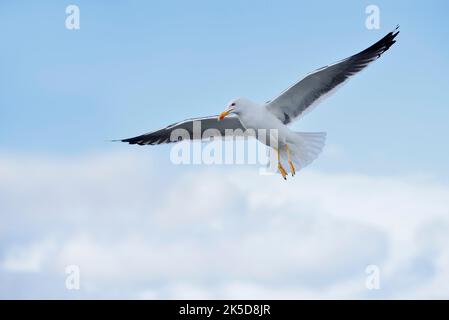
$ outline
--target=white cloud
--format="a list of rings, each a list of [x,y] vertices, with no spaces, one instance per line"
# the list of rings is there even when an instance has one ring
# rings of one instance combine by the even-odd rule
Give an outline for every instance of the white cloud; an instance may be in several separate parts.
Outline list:
[[[1,266],[5,271],[10,272],[37,272],[41,271],[43,261],[51,250],[53,249],[53,244],[47,241],[32,244],[23,246],[17,246],[13,245],[7,248]]]
[[[449,188],[422,177],[378,177],[353,174],[327,174],[308,169],[286,182],[276,176],[260,176],[256,168],[220,167],[162,166],[158,160],[136,152],[130,155],[110,154],[74,159],[54,159],[0,156],[0,218],[8,223],[0,224],[0,279],[7,279],[32,272],[47,280],[46,290],[32,288],[39,287],[39,277],[20,281],[5,281],[12,287],[2,286],[0,296],[7,297],[14,291],[14,297],[79,297],[200,298],[316,298],[445,297],[449,279],[449,250],[445,245],[449,239]],[[72,264],[81,266],[81,291],[76,293],[64,290],[64,268]],[[365,288],[365,266],[377,264],[381,270],[381,291],[370,291]]]

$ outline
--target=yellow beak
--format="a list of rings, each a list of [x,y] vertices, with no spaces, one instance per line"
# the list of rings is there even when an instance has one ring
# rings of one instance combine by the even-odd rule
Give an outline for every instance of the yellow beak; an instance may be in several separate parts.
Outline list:
[[[222,121],[224,118],[230,114],[232,110],[225,110],[227,111],[223,111],[220,115],[219,114],[218,121]]]

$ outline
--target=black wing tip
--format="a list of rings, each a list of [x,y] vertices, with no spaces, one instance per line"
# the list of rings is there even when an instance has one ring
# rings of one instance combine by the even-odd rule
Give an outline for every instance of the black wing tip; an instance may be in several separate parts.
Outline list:
[[[400,26],[398,23],[395,28],[392,32],[396,34],[398,34],[400,31]]]
[[[397,25],[394,30],[391,31],[387,34],[381,39],[377,42],[368,48],[356,55],[356,57],[371,57],[376,59],[378,58],[384,53],[395,43],[396,43],[396,39],[395,39],[400,32],[399,27],[399,25]]]
[[[385,43],[386,47],[384,51],[383,52],[387,51],[395,42],[396,44],[396,39],[395,39],[400,32],[400,27],[401,26],[397,25],[394,30],[391,31],[380,41],[385,40]]]
[[[119,139],[109,140],[109,142],[122,142],[127,143],[131,145],[135,145],[136,144],[140,145],[151,144],[147,142],[145,144],[143,140],[144,136],[140,135],[142,136],[131,137],[133,138]]]
[[[118,142],[123,142],[131,144],[138,144],[135,142],[130,140],[133,138],[129,138],[131,139],[120,139],[106,140],[104,141],[109,142],[115,143]]]
[[[141,136],[137,136],[137,137],[130,138],[121,140],[121,142],[127,143],[130,145],[151,145],[156,144],[154,140],[148,137]],[[156,140],[157,142],[157,139]]]
[[[175,142],[177,141],[172,141],[163,136],[157,135],[142,135],[134,137],[125,139],[111,140],[113,142],[122,142],[127,143],[130,145],[141,145],[139,146],[148,145],[156,145]]]
[[[138,137],[133,137],[135,138],[130,138],[119,140],[119,141],[130,144],[130,145],[134,145],[136,144],[141,145],[143,144],[138,142],[142,140],[137,138],[140,138]]]

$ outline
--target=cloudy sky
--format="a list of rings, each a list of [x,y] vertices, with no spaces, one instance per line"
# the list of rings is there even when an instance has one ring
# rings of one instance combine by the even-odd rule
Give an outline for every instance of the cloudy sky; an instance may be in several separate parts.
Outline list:
[[[0,35],[3,45],[0,55],[0,298],[424,298],[449,298],[449,154],[447,150],[448,82],[443,71],[449,68],[447,1],[430,1],[412,5],[407,1],[359,1],[302,3],[298,1],[154,2],[64,1],[0,3]],[[397,44],[384,56],[294,126],[294,130],[328,132],[328,142],[320,159],[285,183],[279,176],[260,175],[257,165],[174,165],[170,159],[170,146],[139,147],[107,142],[111,139],[132,136],[189,117],[220,113],[232,97],[245,96],[256,101],[267,101],[309,71],[355,53],[379,39],[398,24],[402,25]],[[70,3],[80,6],[80,30],[65,29],[66,8]],[[372,3],[380,7],[380,30],[366,29],[366,7]],[[75,265],[80,271],[80,290],[68,290],[66,267]],[[366,286],[375,269],[379,287]]]

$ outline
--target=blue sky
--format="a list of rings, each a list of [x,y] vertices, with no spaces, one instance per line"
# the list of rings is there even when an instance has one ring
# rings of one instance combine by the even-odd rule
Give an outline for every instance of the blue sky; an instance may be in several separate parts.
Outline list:
[[[315,267],[292,261],[313,283],[300,288],[279,286],[297,276],[295,272],[281,279],[262,273],[245,282],[245,273],[235,272],[233,282],[214,286],[218,276],[214,273],[206,279],[195,273],[176,271],[175,284],[167,284],[173,276],[155,269],[156,279],[145,283],[150,289],[138,287],[139,280],[116,295],[111,288],[111,279],[124,270],[111,268],[110,277],[91,278],[91,290],[80,297],[190,297],[233,297],[233,292],[248,292],[242,297],[317,297],[326,279],[345,279],[341,288],[332,281],[326,297],[367,297],[367,292],[354,290],[352,274],[370,262],[370,254],[390,268],[390,284],[380,297],[393,297],[408,292],[407,282],[426,283],[448,281],[441,275],[449,269],[435,262],[447,259],[445,250],[437,257],[431,256],[440,240],[419,240],[423,234],[432,234],[439,224],[446,225],[449,157],[446,138],[449,134],[448,82],[445,71],[449,69],[449,27],[446,15],[449,9],[448,1],[344,1],[232,1],[1,1],[0,6],[0,126],[0,157],[1,163],[0,210],[11,226],[3,228],[0,256],[5,271],[0,271],[0,279],[8,283],[0,293],[2,297],[13,291],[15,297],[41,297],[38,291],[23,292],[31,285],[43,286],[32,272],[41,272],[47,288],[43,296],[58,297],[79,297],[51,285],[64,276],[51,273],[63,262],[77,256],[77,248],[88,247],[92,255],[80,256],[93,276],[98,275],[90,263],[99,253],[113,249],[103,242],[113,238],[126,256],[127,246],[134,246],[141,235],[145,250],[164,251],[175,240],[186,241],[187,252],[199,259],[215,258],[204,242],[220,243],[233,240],[223,231],[244,216],[249,230],[254,212],[264,210],[253,203],[265,191],[253,192],[248,184],[236,182],[238,176],[251,177],[254,169],[227,168],[224,185],[208,184],[234,196],[236,200],[214,213],[203,231],[196,223],[210,217],[209,209],[190,202],[186,221],[200,236],[185,231],[159,247],[139,229],[141,219],[160,227],[156,232],[164,240],[183,225],[167,226],[162,214],[184,222],[179,216],[170,216],[180,208],[171,207],[175,198],[202,201],[203,189],[184,191],[194,173],[206,180],[224,175],[220,168],[188,168],[171,166],[168,146],[141,148],[107,141],[111,139],[130,137],[186,118],[220,113],[231,98],[242,96],[261,102],[268,100],[310,71],[351,55],[369,46],[399,24],[402,28],[397,43],[388,52],[293,126],[300,131],[324,131],[328,133],[327,151],[294,186],[317,201],[298,195],[305,203],[297,227],[309,230],[306,238],[324,251],[352,252],[357,261],[347,267],[324,269],[318,275],[310,272]],[[318,236],[322,226],[337,237],[342,224],[352,230],[349,235],[365,237],[371,251],[350,247],[350,237],[333,250],[330,242],[321,243]],[[279,221],[269,213],[285,211],[294,216],[296,204],[287,197],[284,205],[274,201],[272,210],[264,208],[267,225],[256,226],[247,248],[257,247],[256,238]],[[66,30],[65,9],[68,4],[78,4],[81,14],[81,30]],[[367,30],[365,7],[371,3],[380,7],[381,30]],[[302,188],[306,182],[317,188],[332,186],[326,199]],[[417,251],[405,257],[395,251],[409,243],[403,239],[417,241]],[[408,233],[396,230],[409,211],[415,214]],[[98,240],[95,236],[112,209],[110,234],[103,230]],[[440,295],[437,287],[428,286],[411,296]],[[288,192],[282,181],[269,179],[275,191]],[[124,219],[128,219],[123,240],[116,233]],[[153,266],[152,259],[140,261],[141,253],[136,252],[135,263]],[[121,257],[109,252],[103,261],[120,261]],[[348,209],[346,213],[328,208],[327,203]],[[362,198],[371,205],[364,219]],[[329,195],[342,187],[341,201]],[[212,234],[220,224],[223,238]],[[166,176],[176,177],[176,186],[171,186]],[[428,213],[428,225],[421,221],[423,212]],[[316,213],[318,220],[300,220]],[[280,220],[287,226],[292,222],[285,217]],[[130,269],[138,275],[145,275],[145,271]],[[124,181],[130,183],[129,190],[120,185]],[[18,235],[16,230],[26,231],[27,237]],[[165,194],[160,203],[154,194]],[[25,221],[39,221],[33,228]],[[175,262],[165,261],[167,271]],[[323,265],[320,256],[311,261]],[[31,201],[26,205],[19,200],[24,197]],[[119,202],[105,205],[112,198]],[[209,189],[211,199],[219,201]],[[254,261],[265,262],[259,255]]]
[[[357,169],[378,174],[419,170],[448,178],[448,154],[443,147],[447,134],[448,102],[447,80],[444,73],[449,63],[448,26],[444,15],[448,8],[446,1],[434,1],[413,5],[407,2],[376,1],[381,11],[381,30],[369,30],[364,27],[366,1],[348,1],[343,4],[317,1],[313,3],[259,1],[256,6],[252,1],[213,3],[208,1],[111,3],[104,1],[78,1],[81,11],[81,30],[75,31],[65,30],[65,7],[71,2],[49,1],[38,3],[30,2],[1,3],[0,35],[4,44],[0,57],[2,73],[0,80],[1,125],[0,151],[10,153],[77,154],[92,151],[127,148],[121,145],[110,145],[105,140],[137,134],[189,117],[219,113],[231,98],[245,96],[256,101],[268,100],[308,72],[361,50],[377,40],[397,24],[402,26],[398,44],[380,60],[354,79],[295,126],[300,130],[325,131],[329,132],[329,143],[338,145],[350,154],[350,163],[338,163],[338,168]],[[167,152],[153,148],[150,153]]]

